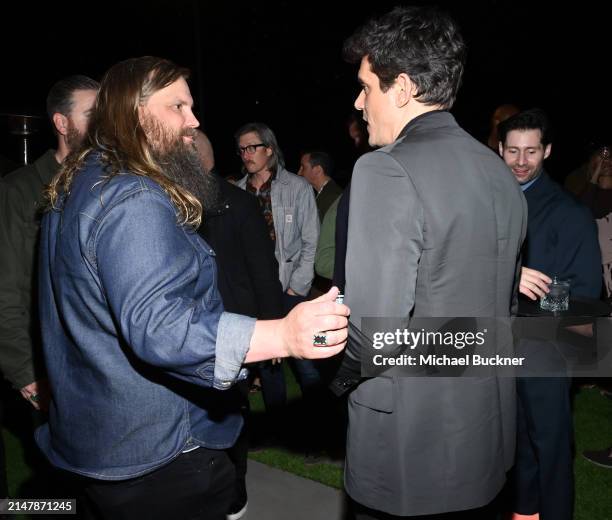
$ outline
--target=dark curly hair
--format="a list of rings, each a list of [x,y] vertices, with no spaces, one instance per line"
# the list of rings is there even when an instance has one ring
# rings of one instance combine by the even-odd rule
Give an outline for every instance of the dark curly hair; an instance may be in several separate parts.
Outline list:
[[[386,91],[392,86],[399,74],[405,73],[417,87],[417,100],[426,105],[439,105],[446,110],[452,107],[462,78],[466,52],[466,48],[458,27],[449,15],[433,7],[406,6],[398,7],[379,17],[370,20],[345,41],[343,52],[346,60],[352,63],[358,63],[363,57],[367,57],[373,72],[378,76],[381,90]]]
[[[552,143],[553,137],[552,129],[548,118],[545,112],[538,108],[534,108],[520,112],[498,124],[498,135],[500,143],[505,144],[506,138],[509,132],[515,130],[540,130],[541,134],[541,143],[544,147]]]

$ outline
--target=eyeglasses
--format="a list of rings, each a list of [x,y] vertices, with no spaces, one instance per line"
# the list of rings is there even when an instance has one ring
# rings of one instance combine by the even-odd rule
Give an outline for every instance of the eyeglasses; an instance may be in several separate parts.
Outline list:
[[[259,144],[248,145],[244,147],[239,147],[236,151],[237,155],[242,156],[240,155],[246,154],[245,153],[250,155],[255,153],[258,147],[265,147],[267,146],[263,143],[257,143]]]

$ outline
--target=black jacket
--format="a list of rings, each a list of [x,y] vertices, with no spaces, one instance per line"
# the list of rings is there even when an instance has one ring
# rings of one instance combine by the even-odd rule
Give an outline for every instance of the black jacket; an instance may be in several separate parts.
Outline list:
[[[225,181],[219,180],[222,204],[216,209],[205,214],[199,233],[215,251],[218,271],[217,283],[225,308],[229,312],[239,313],[260,319],[275,319],[283,316],[282,289],[278,275],[278,265],[274,252],[274,245],[269,236],[268,230],[255,197]]]
[[[596,223],[589,209],[578,202],[544,172],[538,180],[524,192],[528,207],[528,218],[527,235],[523,248],[523,265],[540,271],[551,277],[569,278],[571,282],[571,293],[575,296],[597,299],[600,295],[602,283],[601,256]]]

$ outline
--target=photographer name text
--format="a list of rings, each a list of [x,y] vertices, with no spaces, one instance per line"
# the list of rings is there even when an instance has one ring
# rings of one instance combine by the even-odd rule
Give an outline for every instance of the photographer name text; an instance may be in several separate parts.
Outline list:
[[[498,355],[490,356],[484,356],[476,354],[469,354],[459,357],[444,355],[425,354],[417,355],[403,354],[396,356],[386,356],[382,354],[377,354],[373,356],[372,361],[375,366],[522,366],[525,358],[523,357],[506,357]]]

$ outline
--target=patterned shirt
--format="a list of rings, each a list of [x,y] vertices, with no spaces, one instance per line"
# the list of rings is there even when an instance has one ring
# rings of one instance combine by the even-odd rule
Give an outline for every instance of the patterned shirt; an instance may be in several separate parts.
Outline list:
[[[274,172],[264,184],[263,184],[258,191],[251,183],[251,178],[249,178],[246,184],[246,191],[253,194],[257,197],[263,215],[267,225],[271,240],[275,243],[276,237],[274,226],[272,207],[271,194],[272,181],[276,178],[276,172]]]

